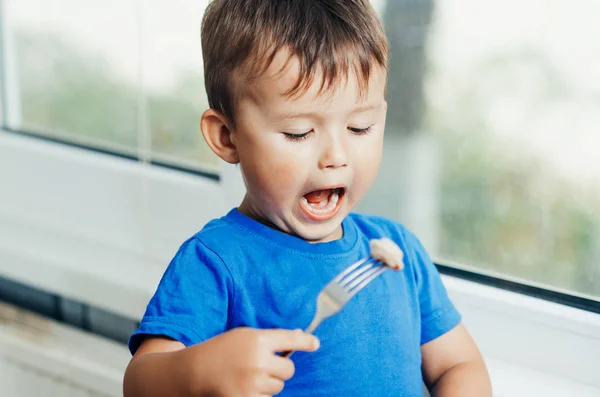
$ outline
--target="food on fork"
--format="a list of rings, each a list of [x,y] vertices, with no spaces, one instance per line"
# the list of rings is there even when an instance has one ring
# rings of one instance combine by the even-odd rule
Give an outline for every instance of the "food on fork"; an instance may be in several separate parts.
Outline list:
[[[401,270],[403,267],[403,252],[390,238],[381,238],[379,239],[374,239],[370,240],[370,253],[371,257],[375,258],[394,270]]]

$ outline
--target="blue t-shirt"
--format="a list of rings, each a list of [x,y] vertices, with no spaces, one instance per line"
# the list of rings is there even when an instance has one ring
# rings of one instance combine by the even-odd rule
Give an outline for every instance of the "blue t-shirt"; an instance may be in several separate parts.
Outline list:
[[[350,214],[343,222],[343,238],[330,242],[313,244],[270,228],[234,210],[222,218],[211,221],[199,232],[183,244],[168,267],[146,311],[139,328],[130,339],[129,348],[133,354],[146,335],[164,335],[190,346],[237,327],[305,329],[315,313],[317,294],[334,276],[349,265],[369,255],[369,239],[387,237],[395,241],[405,254],[403,271],[387,271],[352,298],[338,314],[324,321],[315,333],[321,341],[320,350],[310,353],[298,352],[291,356],[297,368],[294,377],[287,381],[281,396],[379,396],[422,396],[422,383],[420,346],[444,334],[459,324],[460,316],[448,297],[437,271],[417,238],[401,225],[381,217]]]

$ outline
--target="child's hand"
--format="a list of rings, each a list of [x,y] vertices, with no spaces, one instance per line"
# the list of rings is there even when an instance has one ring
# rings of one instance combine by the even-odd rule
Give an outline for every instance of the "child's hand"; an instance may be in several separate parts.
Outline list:
[[[279,393],[283,390],[284,382],[293,376],[295,369],[294,364],[290,359],[279,356],[277,352],[294,350],[307,351],[314,351],[320,346],[317,338],[300,330],[261,330],[249,328],[238,328],[215,337],[199,345],[189,348],[186,355],[191,361],[190,366],[199,370],[191,369],[192,375],[203,385],[199,387],[201,395],[235,396],[244,397],[272,396]]]

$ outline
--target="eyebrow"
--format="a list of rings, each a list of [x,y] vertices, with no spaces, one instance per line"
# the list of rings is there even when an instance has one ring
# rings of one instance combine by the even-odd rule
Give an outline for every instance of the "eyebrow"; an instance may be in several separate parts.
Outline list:
[[[320,117],[319,113],[315,112],[302,112],[298,113],[287,113],[279,116],[284,119],[289,119],[294,120],[292,119],[313,118],[318,118]],[[371,104],[355,107],[349,114],[355,114],[374,110],[378,110],[382,108],[384,104],[379,104],[375,105]]]

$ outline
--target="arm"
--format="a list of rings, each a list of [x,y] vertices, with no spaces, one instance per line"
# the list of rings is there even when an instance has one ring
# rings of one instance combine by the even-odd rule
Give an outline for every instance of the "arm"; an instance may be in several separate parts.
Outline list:
[[[422,369],[425,382],[433,397],[492,397],[492,390],[490,380],[484,361],[476,345],[464,326],[460,324],[449,332],[421,346],[423,364]]]
[[[188,384],[190,383],[186,372],[175,369],[184,365],[183,353],[185,346],[180,342],[165,338],[156,337],[145,340],[129,363],[125,373],[123,385],[125,397],[176,395],[180,396],[191,395]]]
[[[227,395],[244,396],[273,395],[278,393],[283,389],[284,381],[292,377],[294,372],[293,361],[275,354],[280,351],[295,350],[312,351],[318,349],[318,340],[313,336],[300,331],[276,330],[259,330],[247,328],[239,328],[219,335],[202,343],[187,348],[181,343],[170,339],[153,337],[144,341],[128,365],[124,379],[124,397],[147,397],[170,396],[174,397],[197,396],[216,396]]]

